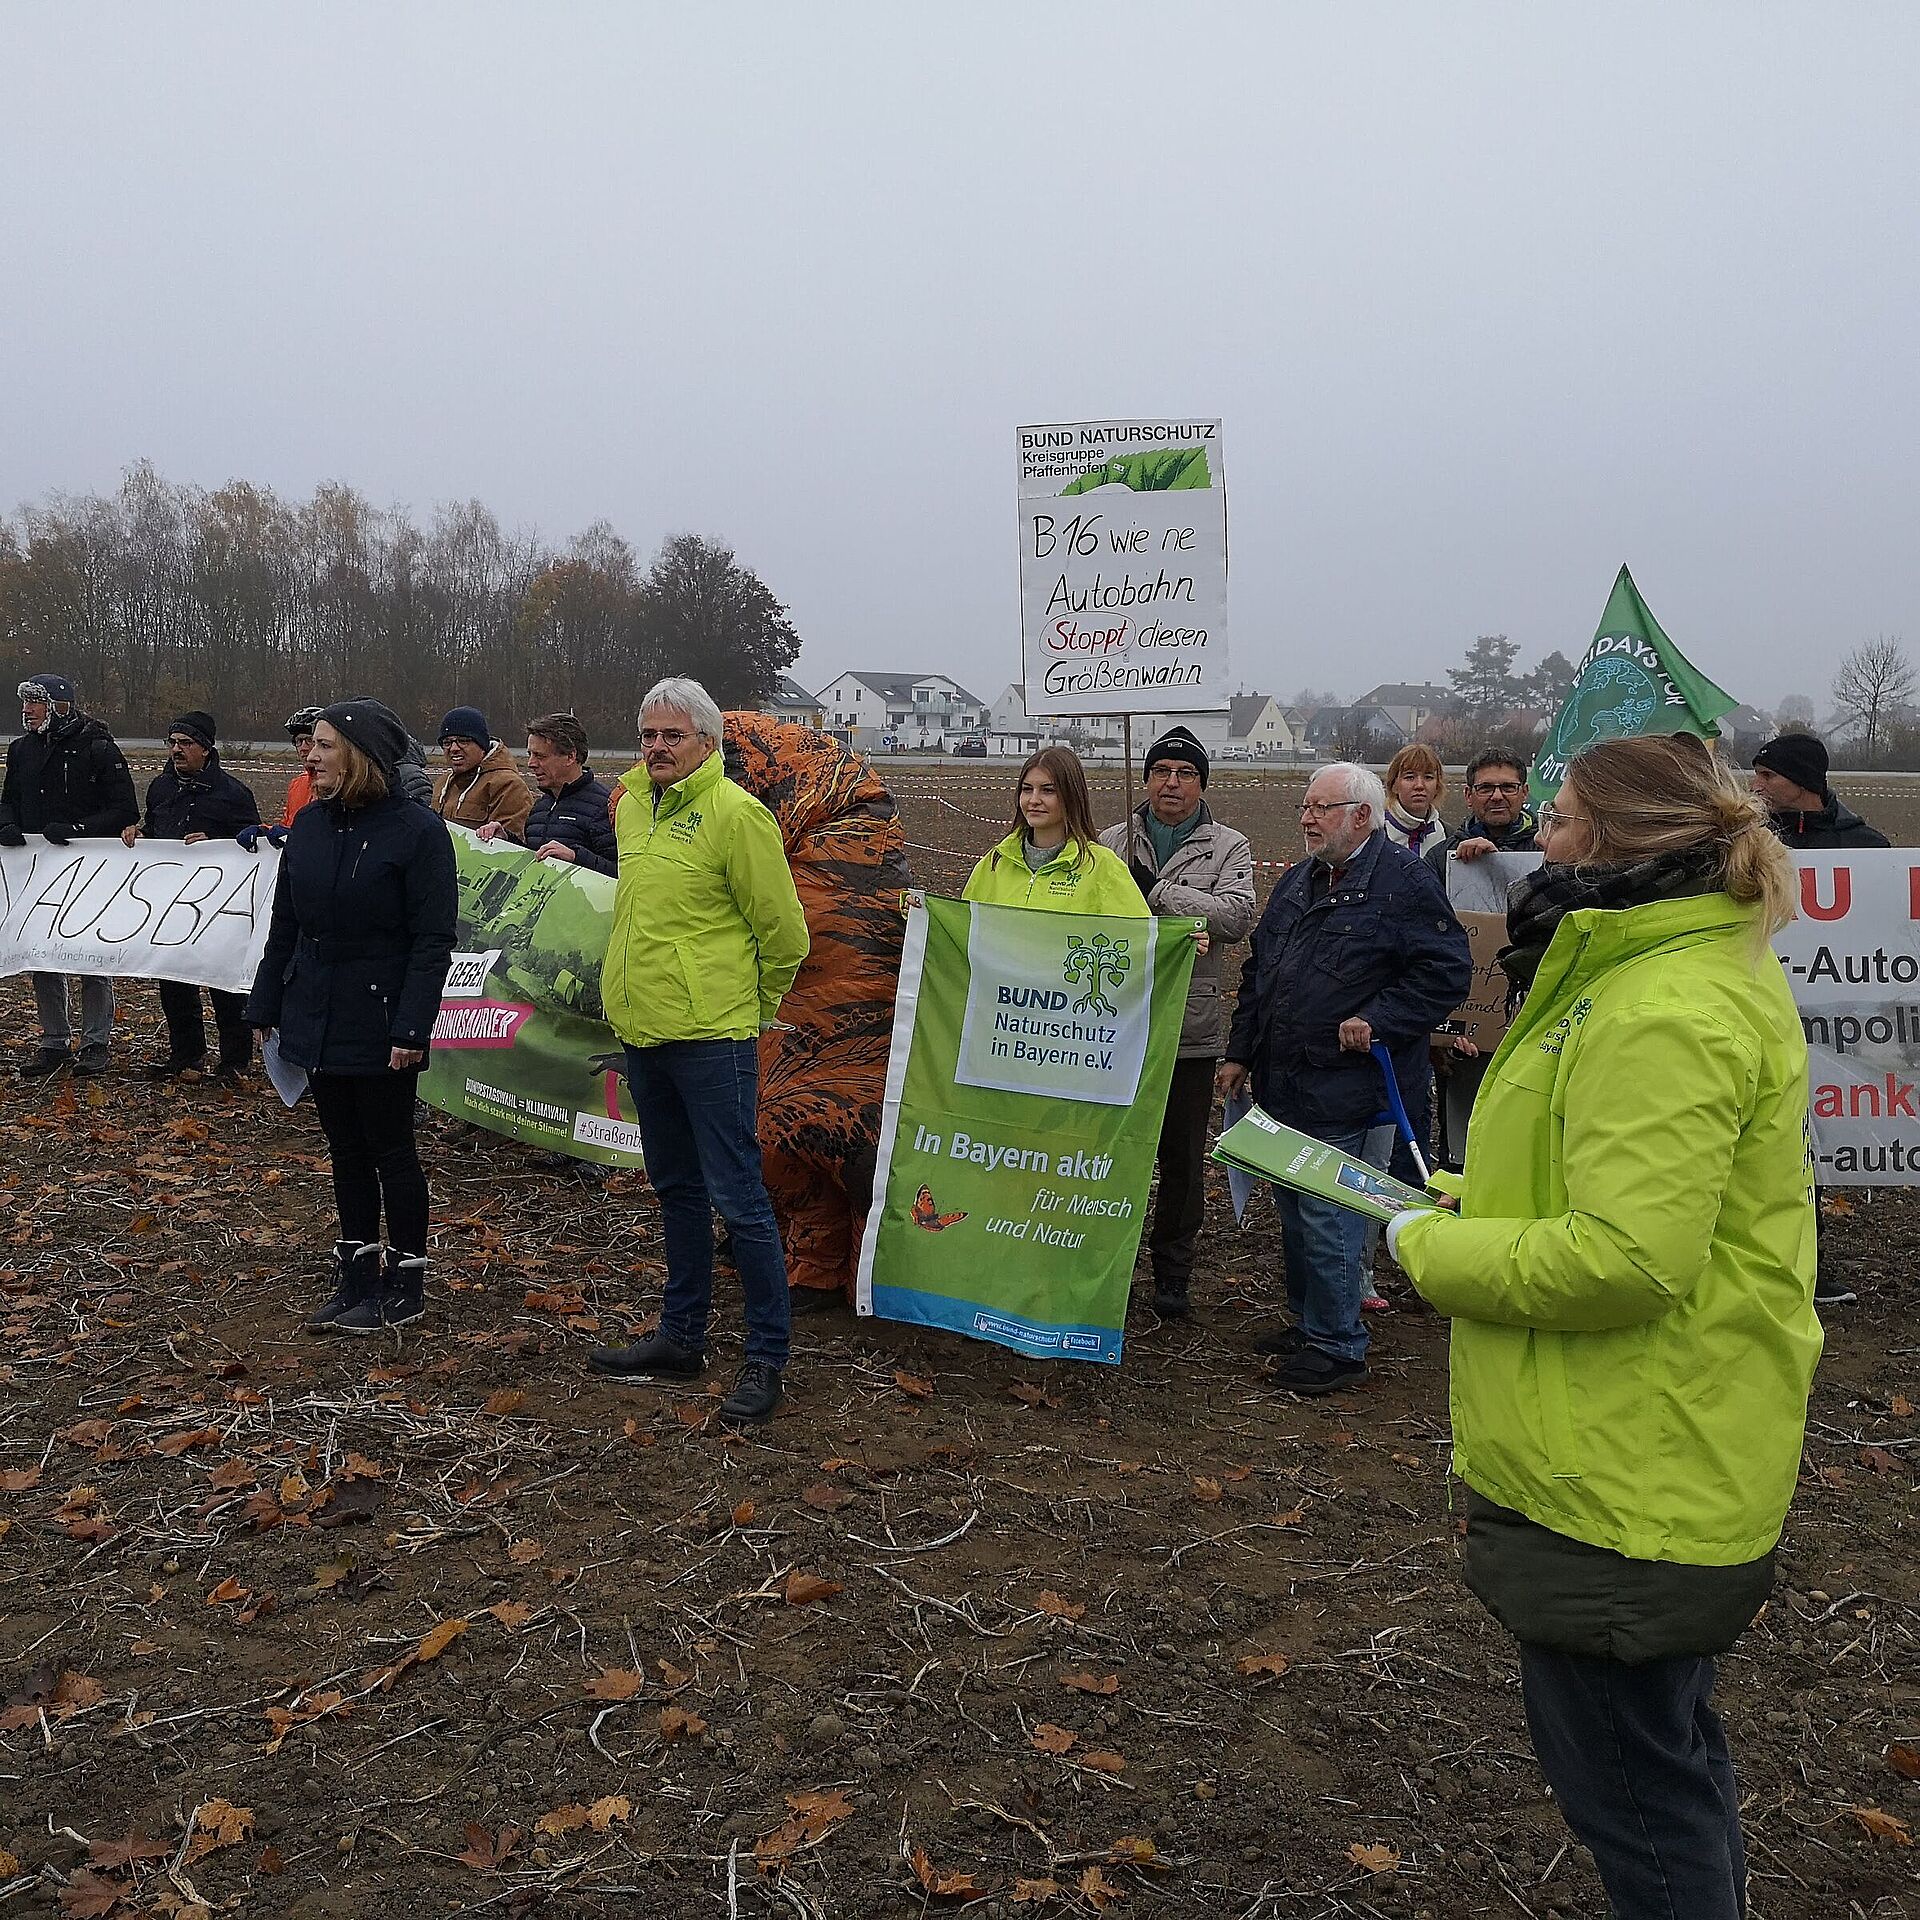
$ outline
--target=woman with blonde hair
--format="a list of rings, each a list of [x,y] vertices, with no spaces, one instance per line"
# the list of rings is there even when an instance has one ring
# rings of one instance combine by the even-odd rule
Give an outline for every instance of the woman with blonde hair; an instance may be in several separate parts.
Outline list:
[[[1434,747],[1415,741],[1399,749],[1390,760],[1384,778],[1387,800],[1382,825],[1388,840],[1419,856],[1430,846],[1444,844],[1447,831],[1437,805],[1445,790],[1444,766]]]
[[[1039,749],[1022,766],[1016,785],[1012,831],[977,863],[961,895],[966,901],[1126,917],[1149,917],[1148,906],[1126,863],[1097,840],[1085,770],[1074,750],[1058,745]]]
[[[1539,825],[1547,863],[1514,890],[1504,967],[1527,995],[1478,1095],[1465,1165],[1454,1212],[1403,1212],[1388,1228],[1389,1245],[1425,1299],[1452,1319],[1453,1469],[1467,1485],[1466,1583],[1520,1643],[1523,1699],[1535,1749],[1571,1828],[1591,1849],[1618,1920],[1731,1920],[1745,1911],[1745,1863],[1733,1769],[1711,1698],[1715,1665],[1769,1596],[1775,1548],[1799,1469],[1810,1379],[1823,1339],[1814,1310],[1815,1226],[1806,1134],[1808,1058],[1796,1007],[1768,938],[1793,916],[1794,871],[1763,810],[1697,739],[1676,736],[1606,742],[1578,757]]]

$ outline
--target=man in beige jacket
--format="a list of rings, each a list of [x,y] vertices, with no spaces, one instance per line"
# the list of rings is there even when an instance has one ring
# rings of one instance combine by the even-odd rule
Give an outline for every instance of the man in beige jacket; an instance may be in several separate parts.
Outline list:
[[[1100,834],[1101,843],[1126,860],[1154,915],[1205,919],[1210,942],[1196,960],[1158,1148],[1159,1193],[1148,1241],[1156,1310],[1168,1319],[1187,1316],[1194,1249],[1204,1215],[1207,1132],[1213,1109],[1214,1074],[1223,1052],[1229,1007],[1220,993],[1225,949],[1248,934],[1255,908],[1251,847],[1246,836],[1214,819],[1203,797],[1210,771],[1209,755],[1193,733],[1177,725],[1148,748],[1144,772],[1147,799],[1127,819]]]
[[[476,829],[492,821],[518,840],[533,804],[533,792],[516,767],[507,746],[492,738],[485,716],[475,707],[457,707],[445,715],[438,738],[449,767],[435,794],[434,809],[449,823]]]

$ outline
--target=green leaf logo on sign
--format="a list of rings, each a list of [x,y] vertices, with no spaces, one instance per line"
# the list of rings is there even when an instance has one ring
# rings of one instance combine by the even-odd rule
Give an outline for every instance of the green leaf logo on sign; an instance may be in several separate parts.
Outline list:
[[[1102,988],[1106,983],[1118,987],[1124,984],[1131,965],[1126,938],[1110,940],[1105,933],[1095,933],[1090,940],[1070,936],[1062,978],[1069,986],[1086,982],[1086,991],[1073,1007],[1075,1013],[1110,1015],[1117,1012],[1117,1006],[1105,997]]]

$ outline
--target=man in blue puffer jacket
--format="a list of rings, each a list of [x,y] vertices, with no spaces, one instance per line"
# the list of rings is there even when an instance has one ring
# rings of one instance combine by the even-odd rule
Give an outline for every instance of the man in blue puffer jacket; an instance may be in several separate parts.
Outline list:
[[[1386,1044],[1402,1089],[1419,1085],[1430,1034],[1465,998],[1473,976],[1468,942],[1439,882],[1421,860],[1389,842],[1380,828],[1386,799],[1379,777],[1359,765],[1340,762],[1316,773],[1300,812],[1308,858],[1289,869],[1275,887],[1252,938],[1218,1082],[1229,1098],[1251,1080],[1253,1098],[1273,1117],[1358,1157],[1387,1096],[1371,1046]],[[1305,1395],[1331,1392],[1365,1380],[1368,1337],[1362,1319],[1365,1217],[1323,1201],[1278,1188],[1288,1296],[1295,1323],[1255,1344],[1283,1357],[1277,1383]]]

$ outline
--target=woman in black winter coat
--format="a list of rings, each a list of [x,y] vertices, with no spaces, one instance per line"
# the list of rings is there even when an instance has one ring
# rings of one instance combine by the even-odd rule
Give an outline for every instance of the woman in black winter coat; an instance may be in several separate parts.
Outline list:
[[[306,1071],[330,1150],[339,1220],[333,1295],[307,1322],[309,1331],[367,1333],[417,1320],[423,1315],[429,1195],[415,1140],[415,1100],[456,932],[456,861],[447,828],[430,811],[394,793],[394,773],[408,736],[396,715],[376,700],[350,699],[322,710],[307,761],[315,802],[295,816],[283,852],[267,944],[245,1014],[256,1030],[278,1029],[281,1057]],[[384,1205],[388,1240],[383,1257],[380,1216]]]

